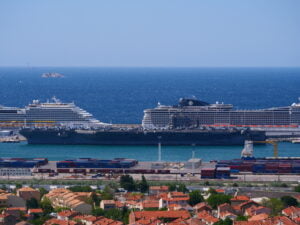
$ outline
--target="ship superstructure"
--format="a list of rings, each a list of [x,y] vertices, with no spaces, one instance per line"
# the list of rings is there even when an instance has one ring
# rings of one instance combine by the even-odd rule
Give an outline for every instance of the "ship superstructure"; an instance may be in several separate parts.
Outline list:
[[[278,107],[256,110],[235,110],[232,104],[226,104],[218,102],[211,104],[192,98],[181,98],[178,105],[172,106],[166,106],[159,104],[156,108],[144,110],[144,117],[142,123],[143,129],[163,129],[186,128],[192,128],[204,126],[215,126],[220,127],[225,126],[260,128],[298,128],[300,124],[300,103],[294,103],[290,106],[282,107]]]
[[[23,124],[25,116],[25,109],[23,109],[15,107],[8,107],[0,106],[0,130],[2,126],[3,127],[11,127],[11,128],[15,127],[19,127]]]
[[[14,125],[16,127],[26,126],[33,127],[38,127],[45,126],[43,127],[55,126],[78,127],[95,127],[105,125],[93,117],[93,115],[82,109],[78,107],[73,103],[63,103],[59,100],[54,97],[49,101],[43,103],[38,100],[32,100],[34,101],[23,109],[15,108],[9,108],[5,107],[0,109],[0,119],[2,127],[5,126],[10,126]]]

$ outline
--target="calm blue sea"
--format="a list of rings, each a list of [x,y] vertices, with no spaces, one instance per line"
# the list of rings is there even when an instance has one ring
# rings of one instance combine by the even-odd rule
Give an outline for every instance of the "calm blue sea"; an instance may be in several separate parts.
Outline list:
[[[177,104],[178,98],[195,96],[202,100],[210,102],[219,101],[234,104],[235,108],[246,109],[253,109],[289,105],[297,101],[300,94],[300,68],[60,68],[49,67],[29,68],[0,68],[0,105],[24,107],[34,99],[45,101],[54,96],[66,102],[74,101],[77,105],[93,114],[96,118],[104,122],[121,123],[141,123],[144,109],[155,107],[158,102],[169,105]],[[100,146],[29,146],[25,144],[0,144],[0,157],[16,156],[23,157],[47,157],[51,159],[63,159],[73,157],[96,157],[100,158],[125,157],[130,157],[142,160],[153,160],[157,158],[156,147]],[[196,156],[205,159],[237,158],[240,154],[241,147],[196,147]],[[164,147],[163,149],[163,159],[176,161],[191,158],[192,147]],[[300,145],[284,143],[280,145],[280,156],[300,156]],[[272,146],[258,146],[256,156],[272,156]],[[40,77],[43,72],[56,72],[64,74],[65,78],[55,79],[46,79]]]

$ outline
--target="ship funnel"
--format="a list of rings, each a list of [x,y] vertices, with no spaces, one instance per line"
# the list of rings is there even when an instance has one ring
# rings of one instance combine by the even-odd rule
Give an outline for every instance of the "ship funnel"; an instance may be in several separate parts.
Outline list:
[[[244,146],[244,147],[241,153],[241,157],[245,158],[249,157],[253,157],[253,141],[246,140]]]

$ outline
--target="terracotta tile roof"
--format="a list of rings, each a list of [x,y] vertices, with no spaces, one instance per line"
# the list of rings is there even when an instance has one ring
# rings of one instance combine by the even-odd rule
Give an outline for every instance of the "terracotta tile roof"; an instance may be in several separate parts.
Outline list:
[[[126,193],[125,196],[126,199],[129,200],[135,200],[133,201],[141,200],[142,199],[144,195],[143,194],[135,193]]]
[[[32,192],[39,191],[30,187],[23,187],[19,189],[18,190],[18,191],[25,192]]]
[[[237,196],[236,196],[232,198],[231,197],[231,201],[248,201],[251,199],[247,196],[243,195],[239,195]]]
[[[121,208],[125,206],[125,203],[124,203],[120,201],[116,201],[115,203],[117,208]]]
[[[149,218],[151,219],[141,219],[136,222],[135,221],[135,225],[155,225],[160,224],[163,222],[158,219],[154,218],[155,219]]]
[[[290,207],[283,209],[282,212],[283,214],[289,217],[296,215],[300,215],[300,208],[294,206],[290,206]]]
[[[219,216],[220,218],[224,218],[229,216],[233,216],[233,217],[237,216],[236,213],[235,213],[231,211],[222,211],[224,212],[220,212]]]
[[[255,215],[249,218],[248,221],[259,221],[264,220],[270,217],[268,216],[270,215],[263,213],[261,214]]]
[[[188,195],[182,192],[174,192],[176,191],[168,193],[173,197],[180,196],[186,196]]]
[[[174,198],[170,198],[162,199],[170,202],[181,201],[188,201],[189,199],[189,197],[176,197]]]
[[[146,200],[142,202],[143,209],[144,208],[158,208],[159,206],[159,201],[157,200]]]
[[[123,223],[119,221],[114,220],[101,216],[99,217],[97,217],[96,221],[92,223],[95,225],[123,225]]]
[[[48,220],[42,225],[51,225],[55,224],[60,225],[77,225],[78,223],[74,221],[68,220],[70,221],[62,220],[61,220],[53,218],[53,219]]]
[[[225,193],[225,190],[223,189],[215,189],[216,192],[221,193]]]
[[[149,190],[162,191],[168,191],[169,189],[169,187],[167,186],[151,186],[150,185]]]
[[[212,209],[206,202],[202,202],[197,204],[192,208],[196,209],[207,208]]]
[[[276,216],[278,217],[269,218],[264,220],[256,221],[234,221],[233,225],[280,225],[294,225],[298,224],[292,221],[292,220],[287,217],[283,216]]]
[[[205,211],[203,211],[197,214],[197,218],[205,222],[210,223],[215,223],[219,221],[219,219],[213,216],[209,213]]]
[[[133,211],[134,217],[137,219],[142,219],[161,218],[172,218],[176,219],[177,218],[181,218],[185,219],[190,218],[190,213],[187,211]]]
[[[240,209],[241,208],[249,204],[252,204],[258,206],[259,204],[251,200],[250,201],[244,202],[239,205]]]
[[[90,215],[78,215],[74,217],[73,216],[73,220],[77,220],[86,221],[92,222],[97,221],[97,217]]]
[[[24,207],[10,207],[5,209],[7,210],[5,211],[26,211],[26,208]]]
[[[65,210],[60,212],[59,211],[58,216],[65,217],[69,217],[78,215],[80,213],[70,210]]]
[[[41,208],[37,208],[35,209],[29,209],[29,214],[34,213],[43,213],[43,210]]]

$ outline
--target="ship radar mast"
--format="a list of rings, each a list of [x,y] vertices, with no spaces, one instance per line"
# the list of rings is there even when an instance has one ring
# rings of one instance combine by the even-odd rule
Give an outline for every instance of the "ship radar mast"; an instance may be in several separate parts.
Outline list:
[[[61,103],[59,99],[58,99],[54,96],[53,95],[52,99],[54,103]]]

